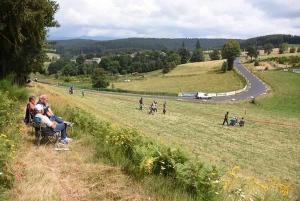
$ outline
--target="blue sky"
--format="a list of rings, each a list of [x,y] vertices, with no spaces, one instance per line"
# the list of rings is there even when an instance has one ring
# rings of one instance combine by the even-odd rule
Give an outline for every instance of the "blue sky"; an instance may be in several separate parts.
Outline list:
[[[299,0],[250,0],[246,1],[240,0],[165,0],[101,0],[55,0],[60,4],[60,9],[55,16],[56,20],[61,24],[61,28],[50,29],[49,34],[50,38],[87,36],[92,37],[126,38],[131,37],[172,38],[234,38],[245,39],[253,37],[271,34],[285,34],[300,35],[300,5]]]

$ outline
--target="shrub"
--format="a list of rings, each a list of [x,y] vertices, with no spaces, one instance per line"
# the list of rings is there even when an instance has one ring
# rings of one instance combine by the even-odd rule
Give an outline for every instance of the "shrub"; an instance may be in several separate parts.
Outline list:
[[[70,82],[71,81],[69,77],[66,77],[64,80],[64,82]]]
[[[255,60],[254,65],[255,66],[259,66],[260,65],[258,60]]]
[[[227,71],[228,67],[228,64],[225,60],[222,65],[221,71],[225,73]]]
[[[268,70],[268,66],[267,67],[266,65],[265,70]]]

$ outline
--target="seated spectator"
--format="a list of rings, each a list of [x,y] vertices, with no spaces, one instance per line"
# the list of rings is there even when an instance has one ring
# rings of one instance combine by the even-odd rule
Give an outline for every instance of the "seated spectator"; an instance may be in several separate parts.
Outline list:
[[[39,100],[37,104],[39,104],[43,105],[44,109],[43,115],[45,115],[52,121],[56,121],[58,123],[64,123],[69,126],[73,126],[74,123],[66,121],[65,122],[62,118],[58,117],[55,116],[50,107],[51,106],[47,106],[47,101],[48,99],[46,94],[42,94],[39,96]]]
[[[230,121],[230,125],[235,126],[236,122],[237,123],[236,119],[237,121],[236,117],[233,117]]]
[[[245,121],[243,117],[242,118],[239,123],[239,124],[241,127],[245,125]]]
[[[61,137],[59,143],[59,144],[63,145],[67,145],[69,140],[70,142],[72,139],[67,137],[66,131],[66,127],[64,123],[59,123],[55,121],[51,121],[46,115],[43,115],[44,111],[44,106],[40,104],[37,104],[34,109],[36,114],[35,113],[35,117],[37,117],[41,119],[41,126],[44,127],[48,127],[52,129],[53,131],[58,132],[60,131],[61,133]]]
[[[29,99],[29,101],[26,107],[26,112],[24,120],[24,122],[27,126],[33,118],[34,114],[34,110],[36,98],[35,96],[30,96]]]

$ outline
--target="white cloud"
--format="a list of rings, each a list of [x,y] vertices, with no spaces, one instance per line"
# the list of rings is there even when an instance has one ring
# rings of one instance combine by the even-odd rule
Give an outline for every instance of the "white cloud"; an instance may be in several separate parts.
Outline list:
[[[300,29],[295,22],[299,24],[300,18],[300,4],[295,0],[276,0],[271,2],[264,0],[251,0],[247,1],[239,0],[224,1],[218,0],[203,1],[195,0],[109,0],[104,1],[92,0],[56,0],[60,5],[60,9],[56,15],[56,18],[62,27],[54,31],[51,29],[50,35],[75,37],[78,36],[106,36],[119,38],[136,37],[153,37],[160,38],[167,37],[171,38],[184,37],[204,38],[208,37],[219,38],[247,38],[270,34],[282,33],[295,35],[300,33]]]

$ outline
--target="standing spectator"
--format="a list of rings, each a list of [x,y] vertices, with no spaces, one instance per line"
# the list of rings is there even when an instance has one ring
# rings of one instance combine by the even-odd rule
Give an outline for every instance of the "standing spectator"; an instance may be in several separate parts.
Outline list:
[[[154,111],[152,112],[157,112],[157,109],[158,105],[156,101],[154,101]]]
[[[225,123],[226,122],[228,126],[228,116],[229,112],[226,112],[225,116],[224,117],[223,126]]]
[[[245,119],[242,117],[239,123],[239,124],[241,127],[245,125]]]
[[[163,113],[165,116],[166,112],[166,100],[163,105]]]
[[[82,98],[84,98],[85,93],[86,92],[82,91]]]
[[[143,108],[143,98],[141,97],[140,101],[139,99],[139,103],[140,105],[139,110],[142,110]]]

